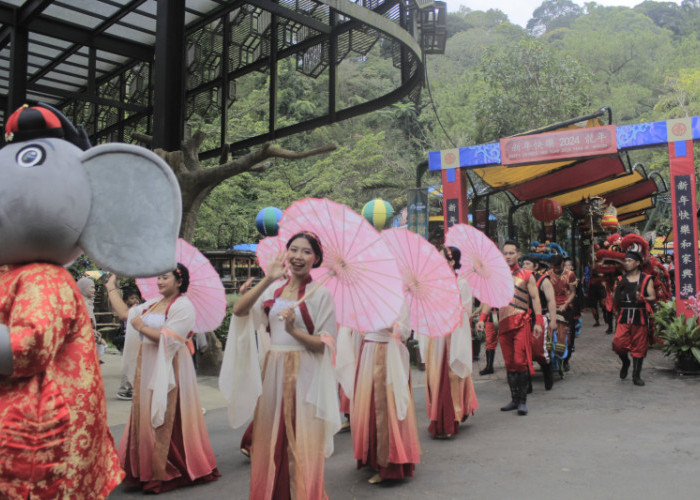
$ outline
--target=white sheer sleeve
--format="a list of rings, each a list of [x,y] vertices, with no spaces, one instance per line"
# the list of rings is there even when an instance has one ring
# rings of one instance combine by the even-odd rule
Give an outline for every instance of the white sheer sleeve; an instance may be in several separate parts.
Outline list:
[[[187,343],[189,334],[191,333],[195,323],[195,310],[190,300],[186,297],[180,296],[172,303],[167,313],[159,340],[156,364],[153,375],[148,387],[152,390],[151,407],[151,423],[154,428],[160,427],[163,423],[167,407],[167,397],[169,392],[177,387],[173,367],[173,359],[179,350]]]
[[[462,318],[460,323],[451,335],[450,344],[450,353],[449,366],[454,373],[461,378],[465,378],[472,374],[472,356],[471,327],[470,322],[472,310],[472,292],[466,280],[462,278],[458,278],[458,283],[461,298],[462,308]]]
[[[232,315],[219,378],[219,387],[228,403],[228,415],[230,425],[235,428],[242,426],[252,418],[258,398],[262,392],[262,384],[261,373],[256,336],[256,330],[264,331],[267,327],[268,319],[264,309],[264,302],[272,298],[276,287],[271,286],[262,295],[253,306],[248,315],[242,316]]]
[[[409,389],[409,381],[410,367],[409,354],[404,342],[410,335],[410,319],[408,306],[405,302],[399,317],[393,327],[392,338],[388,343],[387,348],[387,360],[386,381],[387,385],[392,387],[394,395],[397,417],[400,420],[404,420],[411,401],[412,396]]]
[[[327,457],[333,453],[333,436],[341,427],[337,385],[334,367],[336,359],[336,345],[337,327],[334,302],[330,292],[322,285],[314,294],[307,298],[306,302],[314,324],[314,335],[319,336],[325,345],[323,354],[319,358],[315,374],[306,396],[306,401],[316,407],[316,416],[325,421],[325,436],[326,440],[325,453]]]

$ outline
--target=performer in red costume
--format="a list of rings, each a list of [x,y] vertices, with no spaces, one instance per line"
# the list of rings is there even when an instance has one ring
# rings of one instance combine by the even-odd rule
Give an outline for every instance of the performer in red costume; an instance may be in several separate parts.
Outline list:
[[[647,352],[649,344],[648,333],[650,304],[656,300],[656,294],[654,288],[654,281],[651,275],[641,272],[641,266],[645,259],[640,253],[633,251],[628,251],[624,260],[625,275],[619,279],[615,289],[615,306],[619,311],[619,315],[613,343],[613,349],[620,358],[623,364],[620,373],[620,379],[626,379],[630,363],[628,353],[632,354],[633,370],[633,384],[639,386],[646,385],[640,376],[644,357]]]
[[[599,303],[604,314],[605,312],[605,308],[604,304],[605,296],[605,292],[603,276],[596,272],[595,269],[591,269],[591,277],[589,281],[586,294],[587,298],[587,302],[593,316],[595,322],[593,326],[596,327],[600,326],[600,318],[598,309]]]
[[[482,304],[479,306],[480,312],[479,317],[479,321],[484,323],[485,344],[486,360],[486,367],[478,373],[483,376],[494,373],[493,365],[495,357],[495,353],[498,345],[498,333],[493,321],[492,315],[490,309],[488,314],[483,311],[487,308],[486,304]]]
[[[0,151],[0,499],[101,499],[107,497],[124,477],[107,423],[104,388],[92,328],[85,304],[71,275],[63,268],[85,251],[93,261],[118,274],[128,276],[155,275],[174,265],[175,244],[179,230],[181,202],[177,180],[169,167],[152,152],[135,146],[111,144],[91,148],[84,130],[77,130],[61,113],[47,105],[22,107],[10,116],[6,128],[6,144]],[[139,223],[126,235],[119,223],[127,209],[139,214]],[[151,210],[149,196],[157,192],[162,210]],[[93,203],[98,196],[110,203]]]
[[[553,327],[556,323],[556,305],[554,291],[550,279],[546,272],[546,268],[537,257],[532,254],[526,254],[522,260],[522,268],[533,272],[536,282],[540,300],[541,307],[547,311],[547,315],[543,314],[546,335],[538,339],[531,335],[531,342],[532,360],[540,365],[543,374],[545,390],[551,390],[553,383],[553,371],[546,344],[552,342],[552,333]],[[528,386],[528,394],[532,391],[531,382]]]
[[[504,411],[517,410],[519,415],[527,415],[528,411],[526,406],[528,379],[534,372],[531,359],[530,328],[530,303],[535,314],[534,337],[538,339],[543,337],[544,322],[541,312],[541,307],[536,282],[532,272],[521,268],[518,263],[520,257],[519,244],[513,240],[507,240],[503,246],[503,255],[512,272],[515,288],[514,298],[508,306],[499,308],[499,326],[498,333],[502,352],[506,365],[508,381],[511,392],[511,402],[500,409]],[[484,323],[481,319],[476,325],[479,330],[484,330]],[[490,314],[490,308],[486,308],[485,314]]]
[[[647,242],[642,236],[632,233],[622,237],[621,246],[624,252],[634,251],[642,255],[643,261],[640,268],[642,272],[652,277],[653,281],[655,296],[657,302],[664,302],[672,299],[672,293],[671,278],[667,269],[657,258],[649,254],[650,242]],[[653,311],[650,304],[648,310],[648,329],[650,337],[651,344],[662,344],[664,340],[654,335]]]
[[[595,254],[596,261],[594,267],[593,272],[601,277],[601,282],[604,289],[603,310],[603,316],[607,326],[606,334],[612,334],[614,329],[613,298],[613,292],[617,278],[622,272],[622,263],[626,253],[621,250],[621,237],[618,233],[614,233],[606,238],[602,248],[598,249]]]
[[[564,370],[569,372],[569,361],[573,347],[573,340],[574,334],[572,326],[573,322],[573,301],[575,298],[575,292],[577,279],[573,272],[564,269],[563,259],[561,255],[554,255],[550,261],[551,267],[547,274],[552,284],[554,291],[556,305],[557,319],[557,329],[559,333],[559,338],[566,334],[569,350],[569,354],[564,361]]]

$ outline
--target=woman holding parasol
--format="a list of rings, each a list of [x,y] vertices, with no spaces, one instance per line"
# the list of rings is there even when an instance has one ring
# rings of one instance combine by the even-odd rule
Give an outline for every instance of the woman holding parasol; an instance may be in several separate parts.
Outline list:
[[[118,449],[120,462],[126,473],[125,483],[130,486],[139,486],[145,492],[159,493],[180,487],[212,481],[220,476],[208,436],[199,400],[195,371],[191,355],[193,351],[191,337],[195,322],[195,309],[186,294],[190,281],[189,269],[179,262],[176,269],[157,277],[158,296],[130,310],[127,325],[127,336],[141,339],[133,383],[133,402],[132,411]]]
[[[472,312],[472,290],[464,277],[458,277],[457,283],[459,288],[462,316],[461,321],[448,336],[430,338],[425,350],[426,376],[426,400],[430,422],[429,431],[433,438],[446,439],[459,432],[459,424],[464,421],[478,409],[478,404],[471,375],[472,371],[471,334],[470,320]],[[461,252],[457,247],[443,247],[441,252],[455,274],[461,266]]]
[[[336,323],[333,299],[325,287],[319,287],[307,295],[307,288],[312,281],[310,271],[321,264],[324,255],[321,242],[314,232],[302,231],[290,237],[286,244],[286,254],[280,254],[267,265],[267,274],[257,285],[245,293],[234,306],[219,386],[230,401],[230,420],[233,427],[242,426],[255,410],[252,434],[250,499],[290,498],[307,499],[327,499],[323,480],[325,459],[333,450],[333,435],[340,426],[336,384],[331,359],[331,352],[335,345]],[[257,362],[255,331],[260,335],[270,331],[270,347],[266,355],[261,379]],[[286,281],[277,281],[288,273],[289,277]]]
[[[361,347],[356,372],[351,413],[351,429],[354,453],[358,468],[369,466],[377,472],[368,480],[371,485],[387,479],[403,479],[412,476],[422,450],[419,443],[416,416],[410,379],[410,368],[408,352],[404,344],[410,334],[409,311],[407,303],[395,324],[365,334]]]

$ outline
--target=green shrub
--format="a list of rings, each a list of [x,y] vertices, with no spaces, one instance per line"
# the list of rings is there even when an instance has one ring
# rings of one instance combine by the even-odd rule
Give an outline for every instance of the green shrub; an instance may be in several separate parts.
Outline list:
[[[665,341],[661,348],[666,356],[673,357],[678,365],[685,366],[696,363],[700,367],[700,326],[697,316],[686,317],[685,315],[676,316],[675,301],[669,301],[660,304],[659,310],[654,315],[655,331]]]

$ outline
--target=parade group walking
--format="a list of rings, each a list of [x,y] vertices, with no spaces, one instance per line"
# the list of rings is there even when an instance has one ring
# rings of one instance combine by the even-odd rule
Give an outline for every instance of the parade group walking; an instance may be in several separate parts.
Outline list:
[[[218,385],[228,402],[231,426],[247,426],[240,448],[250,459],[250,499],[323,499],[329,497],[324,480],[325,459],[333,453],[335,435],[349,421],[355,466],[375,471],[369,482],[405,481],[419,472],[421,453],[416,412],[426,410],[432,439],[451,439],[479,407],[473,381],[472,329],[486,332],[486,366],[480,374],[492,374],[495,351],[501,345],[511,398],[500,410],[528,416],[527,398],[537,362],[549,391],[556,371],[568,371],[575,347],[582,286],[560,253],[522,256],[518,242],[509,239],[499,249],[478,230],[460,223],[450,228],[440,249],[405,228],[378,232],[350,208],[327,200],[309,199],[295,202],[284,213],[272,255],[258,257],[266,275],[243,293],[234,306]],[[0,150],[0,182],[41,182],[51,191],[56,181],[41,170],[28,181],[16,173],[41,155],[42,164],[79,171],[91,157],[100,161],[84,188],[133,190],[155,171],[147,189],[161,189],[161,205],[119,242],[108,232],[117,213],[98,206],[80,236],[74,234],[80,220],[68,207],[55,218],[55,208],[34,198],[30,219],[23,209],[0,227],[0,494],[4,498],[104,498],[121,482],[152,494],[213,481],[220,477],[200,404],[193,358],[196,334],[215,329],[224,317],[226,304],[218,274],[204,277],[203,266],[182,263],[188,245],[177,241],[179,194],[171,171],[157,156],[141,148],[110,146],[84,159],[90,143],[59,112],[50,108],[17,110],[8,138],[18,140]],[[669,292],[655,274],[649,272],[648,244],[630,234],[606,250],[591,270],[612,282],[612,310],[618,313],[612,346],[621,361],[620,379],[626,379],[631,365],[634,385],[644,386],[640,371],[648,348],[651,304]],[[124,362],[119,398],[132,401],[131,414],[117,450],[107,425],[104,390],[99,367],[99,344],[90,315],[94,284],[83,281],[77,284],[63,267],[87,248],[102,266],[125,276],[154,276],[152,295],[145,302],[120,294],[114,277],[106,281],[109,300],[124,323]],[[407,339],[417,338],[426,372],[426,408],[415,408]],[[122,184],[98,173],[111,171],[128,158],[141,158]],[[217,307],[209,311],[200,299],[203,289]],[[26,142],[40,138],[52,147],[50,152]],[[69,208],[80,195],[64,192]]]

